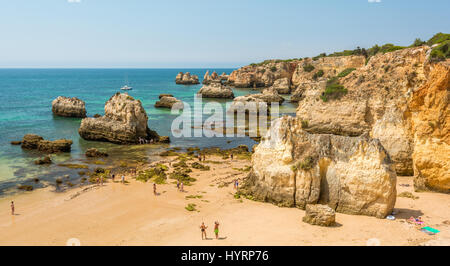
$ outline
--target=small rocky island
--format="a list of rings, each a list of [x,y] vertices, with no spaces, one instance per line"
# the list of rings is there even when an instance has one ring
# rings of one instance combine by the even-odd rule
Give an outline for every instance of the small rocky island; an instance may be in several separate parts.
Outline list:
[[[213,82],[208,85],[204,85],[198,92],[197,94],[200,95],[205,98],[216,98],[233,99],[234,95],[233,91],[230,87],[226,86],[225,86],[219,82]]]
[[[183,72],[179,72],[179,74],[177,75],[175,80],[176,84],[185,85],[193,85],[200,84],[199,79],[197,75],[192,75],[188,72],[184,73]]]
[[[219,82],[219,83],[223,82],[227,82],[229,77],[225,72],[223,74],[219,76],[215,70],[210,76],[210,72],[208,71],[207,71],[204,76],[202,83],[205,85],[208,85],[215,82]]]
[[[82,120],[81,125],[79,129],[79,133],[82,138],[87,140],[111,142],[117,144],[137,144],[142,142],[142,140],[153,142],[168,142],[168,137],[161,137],[154,131],[149,129],[148,124],[148,117],[140,101],[136,100],[132,97],[125,93],[117,93],[105,103],[105,115],[98,118],[86,118]]]
[[[84,118],[86,117],[86,113],[85,102],[75,97],[71,98],[60,96],[59,97],[52,101],[52,111],[54,115],[64,117]]]
[[[167,108],[171,109],[175,106],[178,109],[183,109],[184,106],[182,101],[176,98],[171,95],[165,95],[163,94],[159,96],[159,101],[156,102],[155,105],[156,108]]]
[[[44,140],[44,138],[38,135],[32,134],[28,134],[23,137],[21,144],[22,149],[29,150],[36,150],[40,152],[47,153],[71,152],[71,145],[74,143],[70,140],[63,139],[54,141]]]

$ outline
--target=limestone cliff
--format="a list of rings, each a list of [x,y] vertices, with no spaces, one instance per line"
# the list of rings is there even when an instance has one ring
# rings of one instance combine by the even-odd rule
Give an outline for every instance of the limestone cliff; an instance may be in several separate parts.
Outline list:
[[[343,213],[368,215],[383,218],[391,212],[395,204],[396,196],[396,175],[389,156],[379,141],[366,136],[356,137],[351,137],[321,134],[310,134],[303,130],[301,121],[296,118],[284,117],[274,122],[269,133],[256,148],[252,160],[253,169],[241,192],[253,195],[256,199],[275,203],[282,206],[294,206],[304,209],[306,205],[319,203],[328,205],[335,210]]]
[[[401,175],[413,175],[412,153],[413,149],[413,141],[410,129],[411,125],[407,117],[409,111],[407,104],[413,92],[427,81],[426,71],[428,67],[427,56],[431,48],[424,46],[422,47],[406,49],[384,54],[379,54],[371,58],[367,65],[350,73],[346,76],[338,79],[347,92],[336,99],[325,100],[324,97],[326,84],[316,87],[310,87],[303,91],[297,112],[297,116],[308,124],[307,131],[311,133],[325,133],[350,136],[358,136],[367,132],[371,137],[379,139],[390,155],[396,165],[397,173]]]
[[[409,104],[410,111],[411,127],[414,143],[413,161],[415,176],[415,188],[419,190],[432,190],[443,192],[450,193],[450,111],[449,107],[450,93],[450,59],[444,62],[431,65],[428,74],[429,78],[425,84],[413,93],[412,98]]]
[[[83,118],[79,131],[80,136],[86,140],[105,141],[120,144],[132,144],[139,143],[140,139],[159,141],[159,136],[148,128],[148,117],[140,101],[136,100],[132,97],[125,93],[117,93],[107,101],[105,105],[105,114],[103,117],[95,118]]]

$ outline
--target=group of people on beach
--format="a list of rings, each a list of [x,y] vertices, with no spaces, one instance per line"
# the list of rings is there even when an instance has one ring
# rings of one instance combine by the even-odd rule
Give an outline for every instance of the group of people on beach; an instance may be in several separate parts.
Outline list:
[[[153,144],[154,142],[154,140],[152,139],[150,140],[139,137],[139,138],[138,140],[140,145],[147,144]]]
[[[207,227],[203,221],[202,224],[200,226],[202,238],[202,240],[208,239],[207,236],[206,230],[208,227],[208,225]],[[214,232],[216,239],[219,239],[219,225],[220,225],[218,221],[215,221],[214,226]]]

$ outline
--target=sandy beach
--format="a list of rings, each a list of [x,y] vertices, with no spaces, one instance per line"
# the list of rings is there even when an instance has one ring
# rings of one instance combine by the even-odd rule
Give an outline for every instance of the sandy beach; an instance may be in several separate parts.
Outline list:
[[[253,245],[257,246],[276,245],[300,246],[307,245],[352,245],[365,246],[368,242],[383,245],[450,245],[450,197],[445,194],[426,192],[417,194],[413,190],[413,180],[409,177],[398,177],[398,193],[409,191],[419,198],[415,199],[398,197],[395,212],[397,212],[395,221],[371,217],[336,214],[337,226],[329,228],[319,227],[306,224],[301,221],[305,211],[292,208],[280,208],[271,204],[252,201],[244,198],[238,199],[234,198],[235,190],[232,183],[235,178],[242,180],[248,173],[242,170],[250,165],[250,161],[241,159],[225,160],[219,157],[209,157],[206,165],[212,167],[210,171],[193,170],[191,176],[198,180],[191,186],[185,186],[185,192],[179,192],[170,178],[167,185],[158,185],[158,196],[153,195],[152,182],[144,183],[135,180],[130,176],[125,177],[129,184],[107,182],[103,186],[95,185],[86,186],[59,193],[52,192],[53,187],[6,197],[0,199],[0,245],[66,245],[69,239],[78,239],[83,246],[100,245],[116,246],[131,245],[169,246],[174,245],[204,246],[225,245]],[[422,216],[427,225],[442,231],[430,237],[405,221],[412,216]],[[208,240],[202,240],[199,226],[203,220],[207,226]],[[215,220],[220,222],[220,240],[214,239],[213,229]],[[10,200],[15,201],[16,211],[15,217],[10,214]],[[196,211],[188,211],[185,207],[192,203],[196,205]]]

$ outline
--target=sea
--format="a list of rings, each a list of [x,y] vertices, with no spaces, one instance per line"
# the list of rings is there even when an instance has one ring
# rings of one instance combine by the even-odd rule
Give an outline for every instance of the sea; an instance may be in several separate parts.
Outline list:
[[[170,94],[194,107],[197,91],[201,88],[201,84],[188,86],[175,84],[175,77],[180,72],[189,72],[202,78],[207,70],[230,74],[235,69],[0,69],[0,94],[2,99],[0,106],[0,197],[18,192],[18,185],[31,184],[36,189],[54,184],[55,180],[63,177],[75,184],[80,181],[79,169],[72,169],[59,165],[64,164],[81,164],[88,165],[91,171],[100,165],[110,165],[118,162],[139,161],[151,162],[159,159],[158,153],[169,148],[214,147],[225,149],[233,148],[243,144],[252,147],[256,142],[247,136],[221,137],[174,137],[171,128],[172,122],[179,116],[168,109],[160,109],[153,107],[160,94]],[[148,124],[151,129],[157,131],[160,136],[171,136],[171,145],[116,145],[111,143],[87,141],[81,138],[77,132],[82,119],[57,117],[52,114],[51,103],[57,96],[77,97],[86,102],[87,115],[92,116],[96,114],[103,115],[105,102],[126,84],[134,88],[126,93],[141,101],[149,117]],[[53,164],[46,166],[35,165],[34,161],[43,155],[35,151],[22,150],[20,146],[13,146],[9,142],[20,140],[28,133],[37,134],[49,140],[68,139],[73,141],[71,153],[52,155]],[[110,156],[104,159],[88,159],[83,155],[88,148],[97,148],[107,152]],[[284,114],[294,114],[296,106],[286,102],[279,111]],[[234,89],[235,97],[258,92],[251,89]],[[221,100],[218,102],[223,105],[232,100]],[[217,100],[203,99],[203,104]],[[41,182],[34,182],[37,177]],[[208,119],[205,115],[202,120]]]

